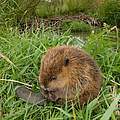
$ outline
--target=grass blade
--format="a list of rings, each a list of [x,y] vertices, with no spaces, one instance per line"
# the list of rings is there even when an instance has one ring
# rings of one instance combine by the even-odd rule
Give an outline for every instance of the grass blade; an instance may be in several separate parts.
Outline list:
[[[118,102],[120,99],[120,93],[114,100],[106,111],[103,115],[101,119],[99,120],[109,120],[109,119],[114,111],[117,107]]]

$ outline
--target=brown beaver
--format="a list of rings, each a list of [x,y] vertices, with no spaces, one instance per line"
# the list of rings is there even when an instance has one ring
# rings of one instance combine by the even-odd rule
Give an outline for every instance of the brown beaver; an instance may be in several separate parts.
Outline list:
[[[72,101],[70,100],[77,101],[79,98],[80,104],[82,104],[86,103],[89,100],[91,100],[97,96],[99,92],[101,84],[101,73],[95,61],[85,52],[79,48],[76,47],[63,45],[64,46],[59,46],[49,49],[47,53],[44,56],[41,62],[41,64],[39,80],[42,91],[42,95],[47,99],[51,100],[52,101],[59,102]]]

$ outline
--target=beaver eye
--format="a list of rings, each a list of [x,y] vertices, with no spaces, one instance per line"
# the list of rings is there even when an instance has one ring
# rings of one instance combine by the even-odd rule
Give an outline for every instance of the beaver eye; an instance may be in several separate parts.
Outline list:
[[[64,58],[64,66],[67,66],[69,63],[69,59],[68,58]]]
[[[57,77],[53,75],[54,76],[51,76],[50,80],[56,80],[57,78]]]

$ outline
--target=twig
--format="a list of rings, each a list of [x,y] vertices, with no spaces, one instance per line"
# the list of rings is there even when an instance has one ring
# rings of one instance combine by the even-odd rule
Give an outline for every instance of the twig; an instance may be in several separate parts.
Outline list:
[[[0,81],[4,81],[17,83],[30,87],[32,87],[32,85],[29,85],[29,84],[18,81],[9,79],[0,79]]]

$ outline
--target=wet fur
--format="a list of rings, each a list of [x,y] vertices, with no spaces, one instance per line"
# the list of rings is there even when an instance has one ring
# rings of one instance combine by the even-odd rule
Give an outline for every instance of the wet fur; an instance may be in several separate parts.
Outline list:
[[[57,101],[64,102],[67,98],[68,102],[69,100],[73,100],[75,101],[77,100],[79,96],[80,103],[83,104],[90,100],[94,98],[98,95],[100,89],[101,83],[101,74],[99,69],[95,62],[89,55],[79,48],[70,46],[64,46],[59,46],[49,49],[42,59],[41,64],[39,80],[43,95],[48,99],[53,101]]]

